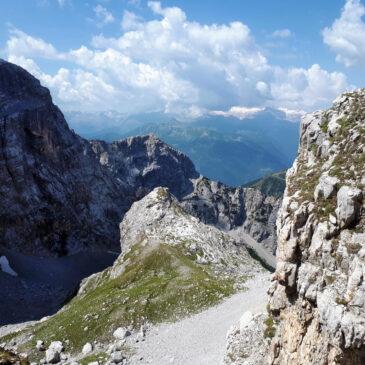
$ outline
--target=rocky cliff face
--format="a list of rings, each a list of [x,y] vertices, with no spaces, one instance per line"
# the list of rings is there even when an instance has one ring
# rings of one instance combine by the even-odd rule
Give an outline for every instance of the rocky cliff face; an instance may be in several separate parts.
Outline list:
[[[278,206],[278,199],[267,197],[255,189],[233,189],[200,177],[190,159],[153,136],[135,137],[107,144],[101,141],[86,141],[70,130],[61,112],[53,103],[48,90],[40,85],[39,81],[21,68],[4,61],[0,61],[0,242],[5,247],[35,254],[65,254],[89,247],[119,247],[119,223],[133,202],[141,198],[158,186],[167,187],[182,203],[185,209],[206,223],[228,230],[240,226],[257,240],[266,244],[273,250],[275,246],[274,220]]]
[[[270,290],[270,313],[278,319],[276,334],[271,346],[271,364],[365,364],[365,286],[364,282],[365,266],[364,198],[365,190],[365,90],[342,95],[329,110],[308,115],[303,119],[299,155],[287,176],[287,187],[278,219],[278,262],[273,284]]]
[[[148,136],[132,137],[122,140],[109,143],[101,141],[91,141],[91,145],[101,165],[111,172],[112,177],[119,181],[123,181],[134,196],[135,199],[139,199],[152,191],[155,187],[162,186],[166,187],[179,199],[193,191],[194,187],[191,179],[197,179],[199,175],[190,159],[185,155],[169,146],[157,138],[153,134]]]
[[[115,180],[110,179],[109,172],[103,169],[95,158],[93,151],[88,142],[82,139],[70,130],[60,110],[53,104],[49,91],[40,85],[39,81],[21,68],[0,60],[0,238],[0,242],[7,247],[20,249],[24,252],[46,253],[50,251],[64,253],[84,245],[90,246],[99,244],[112,245],[118,232],[114,216],[119,220],[121,211],[128,203],[123,185]]]
[[[264,195],[258,189],[246,188],[231,188],[221,183],[208,180],[203,177],[193,180],[194,187],[193,192],[182,198],[182,203],[185,209],[205,223],[213,225],[227,231],[239,228],[259,242],[271,252],[275,254],[276,248],[276,219],[281,200],[282,199]]]

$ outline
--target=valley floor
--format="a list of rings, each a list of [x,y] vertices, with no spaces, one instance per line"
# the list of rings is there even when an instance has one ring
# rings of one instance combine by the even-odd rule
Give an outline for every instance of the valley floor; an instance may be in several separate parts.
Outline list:
[[[236,324],[245,311],[250,311],[254,313],[260,312],[265,310],[266,302],[266,294],[269,284],[270,273],[263,273],[247,281],[246,285],[248,290],[236,294],[226,300],[217,306],[175,323],[169,324],[164,324],[151,328],[147,333],[145,341],[136,343],[133,347],[135,346],[135,353],[130,362],[131,365],[143,365],[147,364],[160,365],[218,365],[222,364],[225,351],[226,341],[226,335],[231,326]]]

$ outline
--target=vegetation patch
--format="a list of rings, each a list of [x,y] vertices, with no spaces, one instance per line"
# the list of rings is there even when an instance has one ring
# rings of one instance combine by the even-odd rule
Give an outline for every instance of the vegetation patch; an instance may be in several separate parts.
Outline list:
[[[113,331],[119,326],[132,326],[136,328],[147,321],[153,323],[173,321],[218,303],[221,299],[234,293],[234,283],[232,279],[221,278],[214,275],[208,265],[200,265],[193,261],[181,248],[163,244],[153,247],[148,246],[144,247],[138,244],[125,256],[120,264],[125,265],[124,270],[117,278],[110,278],[110,271],[104,272],[98,280],[97,285],[90,285],[82,295],[78,295],[62,310],[50,319],[31,328],[30,333],[34,335],[33,339],[21,346],[20,351],[33,351],[33,355],[37,356],[34,349],[37,340],[44,340],[47,347],[51,341],[57,340],[70,342],[66,350],[71,352],[80,351],[85,342],[92,342],[96,337],[100,341],[108,341],[112,336]]]
[[[286,175],[286,170],[284,170],[264,177],[260,179],[250,182],[244,185],[244,187],[249,187],[254,188],[260,190],[264,194],[268,196],[273,196],[278,198],[283,196],[286,185],[285,179]]]
[[[328,113],[324,113],[324,115],[323,115],[320,127],[322,131],[322,132],[327,133],[328,131],[329,120],[329,116]]]
[[[266,338],[270,338],[270,339],[274,337],[276,332],[276,329],[273,317],[270,314],[266,320],[265,319],[264,325],[265,323],[264,337]]]
[[[106,353],[102,352],[94,354],[92,354],[83,358],[77,362],[81,365],[87,365],[92,362],[104,363],[108,359],[108,355]]]

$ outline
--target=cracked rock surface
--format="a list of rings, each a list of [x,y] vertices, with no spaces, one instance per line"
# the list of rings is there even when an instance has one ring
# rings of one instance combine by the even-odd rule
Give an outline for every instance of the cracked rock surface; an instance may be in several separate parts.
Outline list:
[[[310,114],[303,118],[299,154],[287,176],[287,187],[277,221],[278,231],[278,264],[270,291],[269,310],[277,321],[277,332],[271,344],[270,364],[363,364],[365,360],[365,287],[364,283],[365,265],[364,201],[365,163],[365,90],[359,90],[340,96],[329,110]]]

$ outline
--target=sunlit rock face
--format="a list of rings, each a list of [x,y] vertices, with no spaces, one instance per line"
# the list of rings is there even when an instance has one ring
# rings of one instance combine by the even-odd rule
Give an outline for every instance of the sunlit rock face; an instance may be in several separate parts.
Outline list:
[[[329,110],[308,115],[303,118],[299,154],[293,166],[287,174],[287,187],[277,221],[278,235],[278,263],[270,293],[269,310],[276,318],[278,327],[271,345],[271,364],[361,364],[365,362],[365,287],[364,283],[365,261],[364,205],[365,161],[365,90],[342,95]]]

